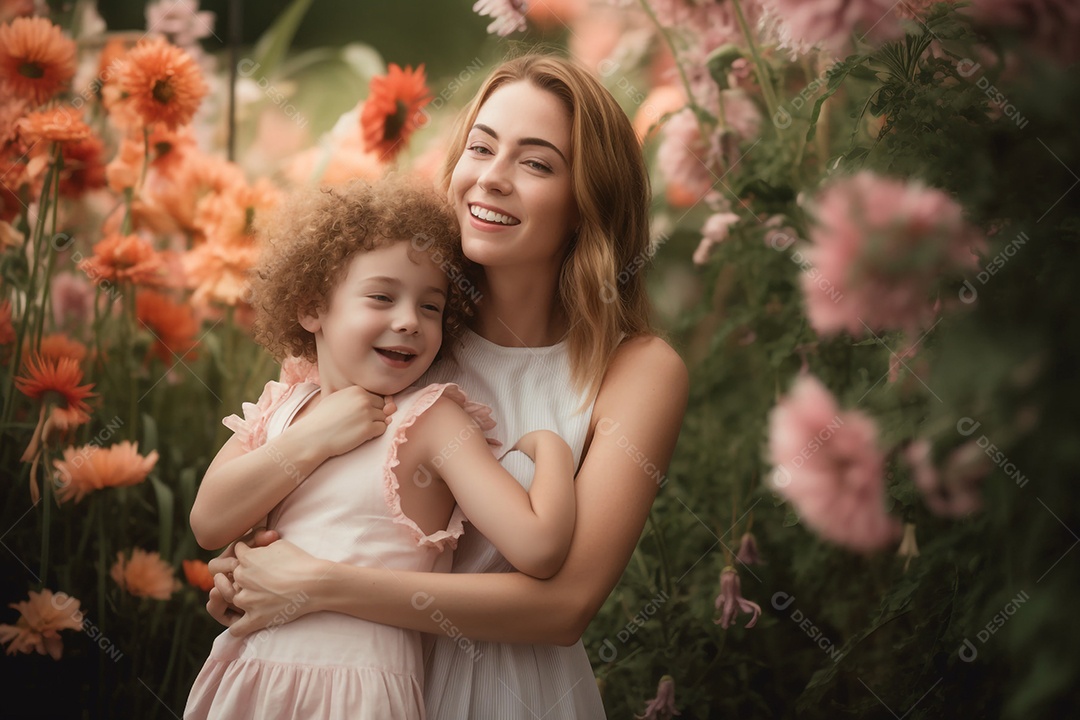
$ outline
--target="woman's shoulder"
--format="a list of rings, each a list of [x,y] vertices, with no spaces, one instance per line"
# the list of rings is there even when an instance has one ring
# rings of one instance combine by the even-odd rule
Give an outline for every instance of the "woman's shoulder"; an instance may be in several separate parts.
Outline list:
[[[653,393],[677,399],[684,404],[689,388],[688,372],[685,363],[676,350],[661,337],[654,335],[643,335],[625,339],[616,350],[604,376],[597,397],[597,405],[602,408],[614,403],[620,405],[625,402],[639,402],[643,395]]]

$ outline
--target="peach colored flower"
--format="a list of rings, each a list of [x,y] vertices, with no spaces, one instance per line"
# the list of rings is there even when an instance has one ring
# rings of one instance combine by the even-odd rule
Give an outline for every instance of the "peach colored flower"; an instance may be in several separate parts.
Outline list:
[[[843,55],[853,50],[853,40],[866,41],[878,44],[901,38],[904,33],[900,16],[895,10],[898,5],[904,5],[893,0],[762,0],[764,4],[785,27],[783,34],[789,36],[789,46],[821,45],[833,53]]]
[[[70,142],[85,140],[91,137],[91,129],[83,120],[82,111],[66,106],[57,106],[44,110],[30,113],[17,122],[22,137],[27,143]]]
[[[527,29],[526,18],[527,3],[523,0],[476,0],[471,9],[481,16],[491,17],[492,21],[486,28],[488,33],[504,37],[516,32]]]
[[[238,166],[222,158],[204,154],[193,148],[183,153],[177,168],[165,183],[156,186],[144,194],[172,217],[181,229],[198,234],[196,241],[202,241],[201,233],[195,225],[196,211],[201,200],[209,195],[223,193],[232,187],[246,183],[243,173]]]
[[[174,569],[155,552],[147,552],[139,548],[133,548],[130,559],[125,559],[123,552],[117,553],[117,560],[110,570],[110,576],[121,588],[136,597],[147,597],[160,600],[167,600],[179,587],[179,583],[174,576]]]
[[[421,111],[431,100],[426,83],[423,64],[415,69],[408,66],[404,69],[391,62],[386,76],[378,76],[371,79],[368,96],[362,103],[360,114],[360,125],[365,150],[377,154],[382,160],[390,160],[404,149],[409,138],[425,121]]]
[[[200,560],[183,560],[182,565],[186,580],[189,584],[202,591],[209,592],[214,586],[214,582],[213,577],[208,569],[208,564]]]
[[[834,398],[818,380],[808,374],[801,374],[790,391],[771,412],[769,418],[769,458],[775,468],[771,481],[773,489],[791,503],[807,526],[825,539],[860,552],[876,550],[894,541],[899,531],[898,521],[887,514],[884,507],[884,456],[877,444],[877,428],[871,419],[859,411],[840,411]]]
[[[94,246],[94,256],[80,262],[79,266],[93,282],[107,281],[142,285],[159,285],[163,281],[162,260],[149,243],[136,235],[125,236],[117,234],[106,237]]]
[[[545,0],[541,2],[532,2],[522,3],[527,20],[537,26],[545,30],[549,30],[570,25],[588,9],[588,2],[584,0]]]
[[[122,142],[115,157],[108,164],[105,169],[105,173],[109,188],[119,195],[123,195],[126,190],[135,188],[143,174],[143,169],[146,159],[146,152],[143,144],[131,138],[125,138]]]
[[[720,577],[720,592],[715,600],[715,608],[722,616],[713,622],[718,625],[727,630],[733,623],[735,618],[739,611],[753,615],[745,626],[748,630],[754,627],[761,614],[761,608],[758,604],[741,597],[741,581],[735,568],[727,565],[722,571]]]
[[[674,716],[682,715],[675,703],[675,684],[672,675],[665,675],[659,681],[655,698],[648,700],[644,715],[634,715],[639,720],[669,720]]]
[[[151,168],[166,175],[176,172],[183,160],[185,153],[192,151],[196,148],[196,140],[193,132],[190,127],[184,127],[173,131],[161,124],[155,125],[148,140],[151,159]]]
[[[215,302],[230,306],[235,306],[245,301],[249,286],[248,275],[258,259],[259,248],[254,241],[232,242],[215,239],[209,239],[186,254],[183,259],[184,270],[188,278],[189,287],[194,290],[192,302],[201,307]]]
[[[106,175],[104,161],[104,145],[100,138],[93,135],[81,141],[64,143],[61,149],[63,164],[60,180],[60,193],[66,197],[77,198],[91,190],[106,187]]]
[[[160,38],[143,40],[127,54],[123,66],[118,73],[117,86],[124,97],[120,102],[135,112],[143,125],[163,124],[171,130],[190,123],[208,89],[198,65],[188,53]]]
[[[43,337],[37,350],[38,356],[42,359],[55,363],[64,358],[70,358],[80,363],[87,357],[87,347],[82,343],[68,337],[62,333],[54,333]]]
[[[158,452],[152,451],[144,457],[138,453],[138,444],[124,441],[108,448],[92,445],[65,448],[62,460],[54,460],[54,485],[57,498],[61,502],[72,500],[79,502],[91,492],[109,487],[123,487],[142,483],[158,461]]]
[[[10,301],[5,300],[0,305],[0,346],[12,343],[16,337],[12,321],[12,307]]]
[[[927,188],[919,183],[888,179],[867,171],[833,182],[821,193],[811,210],[817,217],[810,234],[812,245],[803,252],[809,264],[801,276],[808,318],[818,334],[832,335],[845,330],[858,337],[868,331],[903,330],[916,337],[935,317],[935,294],[941,282],[978,268],[977,251],[984,251],[985,241],[964,221],[962,208],[942,191]]]
[[[76,72],[75,43],[64,35],[60,27],[41,17],[18,18],[0,27],[0,86],[6,94],[25,99],[36,105],[42,105],[68,84]]]
[[[56,661],[62,657],[63,643],[59,634],[61,630],[83,631],[83,615],[80,609],[80,601],[62,592],[56,593],[44,588],[41,592],[29,591],[29,599],[8,605],[21,613],[15,625],[0,625],[0,642],[7,644],[7,654],[36,652],[43,655],[48,654]]]
[[[236,184],[229,186],[221,192],[208,195],[199,202],[194,219],[194,224],[205,236],[208,240],[233,241],[244,243],[249,242],[253,233],[253,224],[256,217],[271,210],[280,202],[282,193],[274,187],[270,181],[261,177],[254,185]]]
[[[139,323],[151,333],[154,339],[150,352],[170,367],[178,360],[184,360],[195,357],[196,337],[199,327],[192,306],[176,303],[167,296],[153,291],[143,291],[138,294],[136,300],[136,313]]]

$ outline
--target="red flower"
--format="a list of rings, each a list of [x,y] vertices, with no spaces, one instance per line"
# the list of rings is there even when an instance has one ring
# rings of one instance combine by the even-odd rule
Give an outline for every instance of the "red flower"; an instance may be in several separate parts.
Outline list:
[[[207,563],[199,560],[183,560],[182,563],[184,574],[189,584],[205,592],[209,592],[214,586],[214,582],[213,577],[209,571]]]
[[[377,153],[384,160],[390,160],[403,149],[409,137],[424,122],[420,110],[431,101],[426,84],[423,64],[414,70],[410,66],[403,69],[391,62],[387,76],[376,77],[371,80],[368,97],[363,103],[360,116],[361,131],[365,151]]]

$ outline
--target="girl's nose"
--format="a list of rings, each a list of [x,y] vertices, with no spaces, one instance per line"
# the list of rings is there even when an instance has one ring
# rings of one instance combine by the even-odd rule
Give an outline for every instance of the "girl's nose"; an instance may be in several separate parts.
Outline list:
[[[395,332],[406,333],[412,334],[417,332],[419,327],[418,315],[415,309],[410,306],[402,304],[396,313],[393,322],[393,328]]]

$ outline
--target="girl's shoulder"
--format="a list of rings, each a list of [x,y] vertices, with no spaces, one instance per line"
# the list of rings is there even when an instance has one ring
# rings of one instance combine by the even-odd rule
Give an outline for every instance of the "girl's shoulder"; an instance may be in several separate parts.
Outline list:
[[[495,428],[496,422],[492,415],[492,410],[489,406],[469,400],[464,391],[455,383],[433,383],[423,387],[415,387],[398,394],[394,399],[400,414],[396,432],[403,442],[406,436],[410,436],[433,429],[436,424],[450,422],[460,425],[467,424],[486,434]],[[419,422],[419,428],[410,431]],[[428,421],[418,422],[426,416]]]

